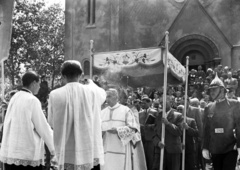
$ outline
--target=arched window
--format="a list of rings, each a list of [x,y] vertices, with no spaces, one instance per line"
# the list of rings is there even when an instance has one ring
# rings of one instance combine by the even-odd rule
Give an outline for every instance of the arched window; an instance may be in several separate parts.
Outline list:
[[[96,0],[88,0],[87,5],[87,21],[88,25],[93,25],[95,24],[96,12]]]
[[[83,71],[84,69],[84,75],[90,75],[90,62],[87,60],[85,60],[83,66],[84,66]]]

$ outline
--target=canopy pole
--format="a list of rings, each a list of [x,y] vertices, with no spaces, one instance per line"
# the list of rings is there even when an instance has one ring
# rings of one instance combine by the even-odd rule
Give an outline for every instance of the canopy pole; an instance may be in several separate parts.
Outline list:
[[[188,84],[188,74],[189,70],[188,72],[189,68],[189,56],[187,56],[186,59],[186,71],[185,86],[185,96],[184,100],[185,98],[184,105],[184,123],[186,123],[186,118],[187,104],[187,100]],[[183,146],[182,150],[183,148],[182,157],[182,170],[185,170],[185,153],[186,137],[186,129],[183,129]]]
[[[1,60],[1,79],[2,77],[1,87],[2,101],[4,101],[5,97],[5,86],[4,83],[5,85],[5,81],[4,77],[5,79],[4,74],[4,62],[9,58],[5,57]],[[5,110],[3,108],[2,111],[2,124],[4,120],[4,114]]]
[[[165,33],[165,57],[164,74],[164,85],[163,100],[163,104],[162,117],[165,118],[166,116],[166,105],[167,89],[167,79],[168,63],[168,47],[169,39],[168,35],[169,37],[169,33],[167,30]],[[160,170],[163,170],[164,151],[164,148],[161,148],[160,163]],[[166,124],[162,123],[162,126],[161,141],[164,145],[165,143],[165,125]]]
[[[94,55],[93,50],[94,52],[93,47],[94,41],[92,40],[90,40],[90,76],[89,74],[91,80],[93,77],[93,59]]]

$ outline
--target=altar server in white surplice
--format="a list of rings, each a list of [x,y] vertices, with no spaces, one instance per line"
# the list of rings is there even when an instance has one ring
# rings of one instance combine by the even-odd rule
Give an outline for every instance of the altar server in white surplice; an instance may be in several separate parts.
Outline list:
[[[116,89],[109,89],[107,92],[107,97],[106,101],[109,106],[102,110],[102,123],[103,139],[105,158],[105,164],[101,168],[101,170],[134,170],[133,161],[135,165],[132,155],[132,147],[137,143],[139,139],[135,138],[135,132],[139,132],[139,128],[134,117],[133,113],[130,108],[127,107],[118,103],[118,93]]]
[[[42,109],[40,101],[34,96],[38,93],[40,86],[40,79],[38,74],[32,71],[29,71],[24,74],[22,78],[23,88],[12,97],[8,105],[6,116],[4,121],[3,134],[2,142],[0,152],[0,161],[4,163],[5,170],[15,170],[30,169],[41,170],[43,169],[42,165],[44,165],[44,141],[47,146],[49,150],[52,157],[55,155],[53,140],[53,134],[52,130],[47,121]]]
[[[106,92],[101,88],[94,84],[92,80],[88,80],[88,84],[80,84],[79,81],[82,74],[82,70],[80,62],[73,60],[68,60],[63,63],[61,70],[64,86],[55,90],[50,93],[49,99],[48,120],[54,131],[54,144],[56,152],[56,155],[59,161],[59,170],[67,169],[90,170],[96,165],[104,163],[104,157],[100,116],[102,103],[106,100]]]

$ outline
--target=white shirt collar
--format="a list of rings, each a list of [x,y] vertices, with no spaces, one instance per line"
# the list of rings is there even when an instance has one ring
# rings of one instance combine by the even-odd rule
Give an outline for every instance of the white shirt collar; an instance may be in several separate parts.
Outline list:
[[[116,109],[116,108],[120,106],[121,105],[117,102],[113,107],[108,106],[110,110]]]

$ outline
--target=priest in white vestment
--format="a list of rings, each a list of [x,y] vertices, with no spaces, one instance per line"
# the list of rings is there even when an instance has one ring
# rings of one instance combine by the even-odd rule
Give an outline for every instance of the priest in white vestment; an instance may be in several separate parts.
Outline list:
[[[68,60],[63,63],[61,72],[65,86],[62,87],[55,90],[50,93],[49,99],[48,120],[54,131],[54,144],[59,164],[59,170],[68,169],[89,170],[93,168],[95,165],[104,163],[104,157],[100,117],[101,107],[106,98],[106,92],[101,88],[94,84],[92,80],[88,80],[88,84],[80,84],[79,81],[82,74],[82,70],[80,62],[73,60]]]
[[[109,89],[107,92],[107,97],[106,101],[109,106],[102,110],[102,123],[103,139],[105,159],[105,164],[101,168],[101,170],[133,170],[134,168],[132,153],[132,147],[139,141],[135,137],[136,132],[139,132],[139,128],[137,124],[132,111],[128,107],[118,103],[118,93],[116,89]]]

